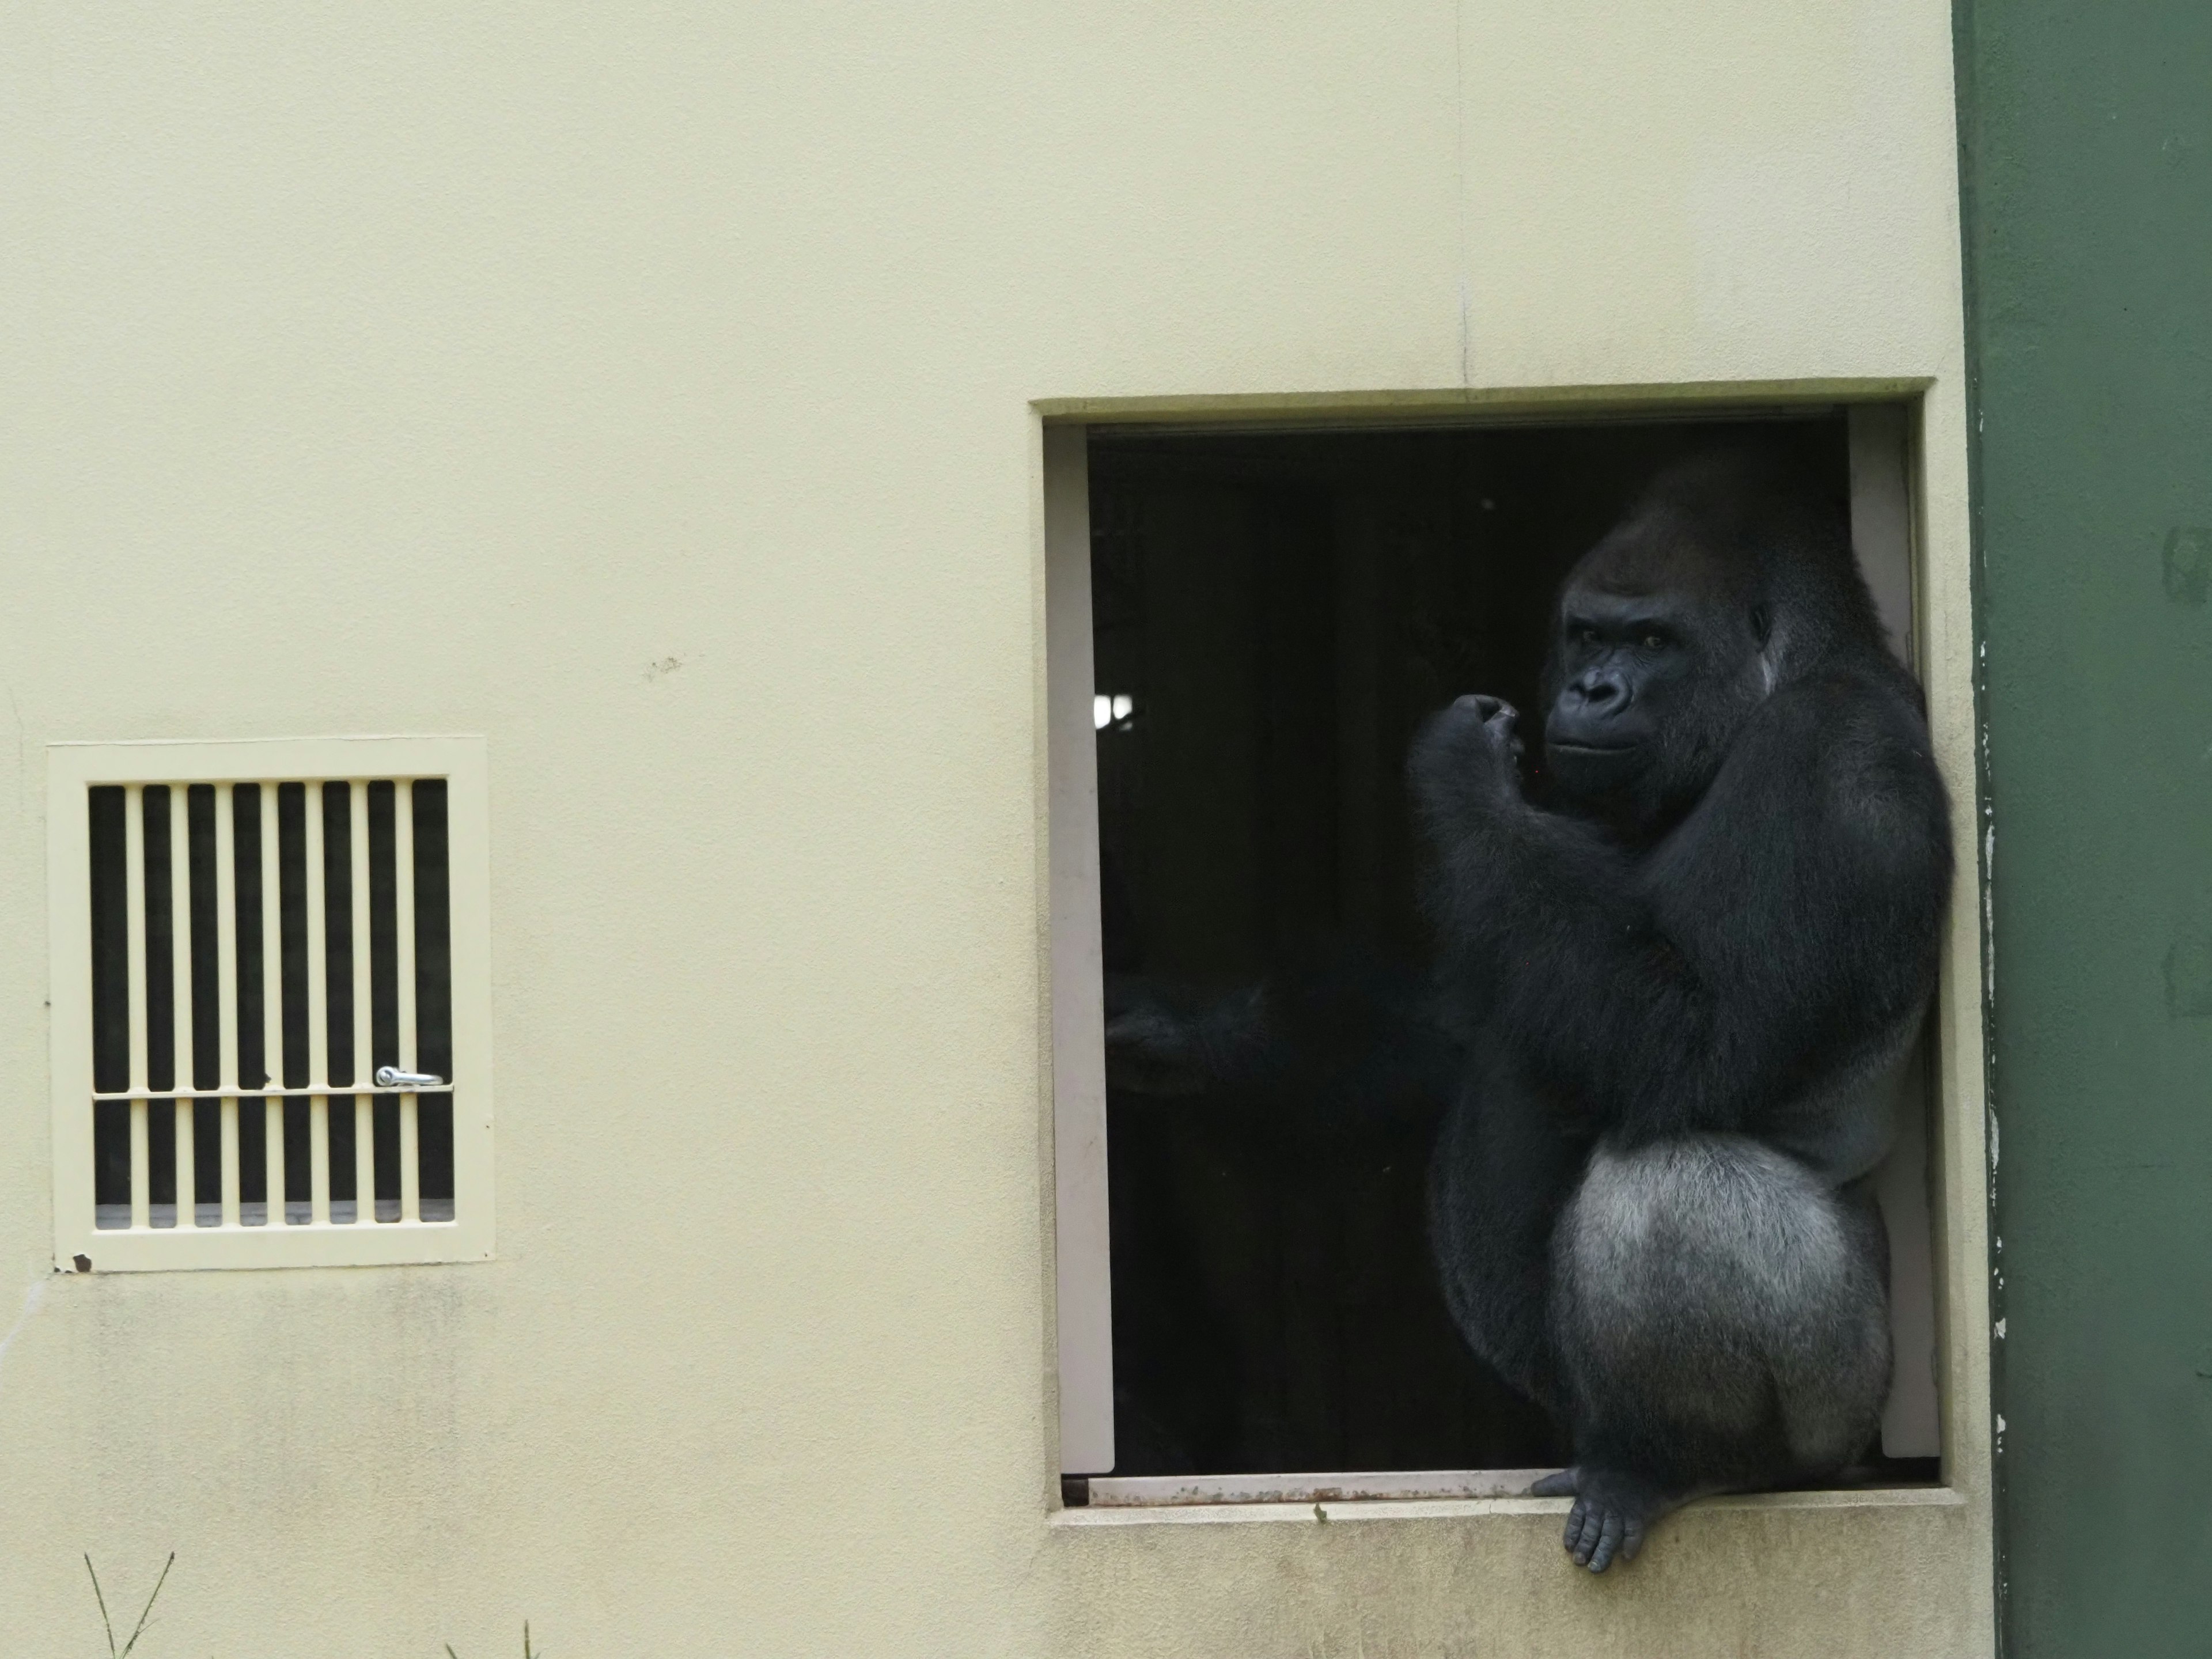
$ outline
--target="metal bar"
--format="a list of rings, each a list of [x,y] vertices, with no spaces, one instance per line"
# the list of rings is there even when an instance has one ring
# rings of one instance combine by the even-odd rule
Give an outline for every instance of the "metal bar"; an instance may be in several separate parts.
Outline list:
[[[232,1091],[201,1090],[202,1098],[232,1097],[304,1098],[328,1091],[305,1086],[281,1089],[241,1084]],[[97,1092],[92,1097],[98,1101],[127,1101],[134,1099],[168,1099],[171,1094],[167,1089],[149,1089]],[[405,1090],[380,1089],[379,1093],[447,1094],[453,1092],[453,1085],[447,1084],[421,1085]]]
[[[327,932],[322,784],[310,781],[304,787],[307,960],[306,965],[308,1009],[309,1139],[311,1224],[322,1226],[329,1223]]]
[[[398,1102],[399,1123],[400,1199],[400,1222],[410,1224],[421,1221],[420,1193],[419,1112],[417,1097],[410,1094],[400,1096]]]
[[[149,1075],[148,1033],[148,985],[145,876],[144,798],[143,785],[125,785],[125,867],[130,1084],[134,1093],[146,1089]],[[131,1227],[142,1230],[150,1225],[150,1168],[148,1106],[142,1097],[131,1101],[129,1127]]]
[[[187,1228],[197,1225],[196,1196],[197,1184],[195,1128],[196,1125],[195,1098],[190,1095],[181,1094],[173,1097],[172,1118],[176,1182],[175,1202],[176,1226]]]
[[[265,781],[258,786],[261,814],[260,877],[262,934],[264,1087],[283,1087],[284,1058],[283,978],[281,866],[277,785]],[[285,1159],[283,1109],[281,1098],[264,1097],[264,1167],[265,1222],[273,1226],[284,1224]]]
[[[317,1094],[328,1092],[328,1007],[325,877],[322,785],[310,781],[304,788],[307,963],[305,975],[307,993],[308,1089]]]
[[[223,1096],[220,1106],[220,1224],[227,1228],[239,1225],[240,1184],[237,1103],[232,1094],[238,1084],[238,964],[235,817],[236,797],[232,783],[218,783],[215,789],[215,837],[218,1009],[218,1086]]]
[[[264,1084],[282,1086],[283,1075],[283,1049],[281,863],[277,786],[264,782],[258,787],[261,812],[260,870],[262,941],[263,1043]]]
[[[189,786],[173,783],[168,787],[173,1002],[173,1139],[176,1186],[176,1225],[185,1229],[197,1224],[194,1111],[191,1093],[196,1085],[191,866],[189,839]]]
[[[129,1079],[131,1091],[143,1090],[148,1081],[148,978],[145,895],[144,800],[143,785],[130,785],[125,787],[125,849],[129,1050]]]
[[[264,1103],[264,1172],[265,1224],[273,1226],[285,1225],[286,1173],[284,1110],[281,1099],[269,1098]]]
[[[355,1161],[356,1220],[359,1223],[374,1222],[374,1096],[361,1093],[353,1097],[355,1121]]]
[[[224,1091],[236,1087],[238,1066],[237,899],[235,876],[234,794],[232,784],[222,783],[215,787],[215,841],[218,1025],[217,1057],[217,1087]]]
[[[330,1174],[328,1121],[329,1103],[326,1096],[318,1095],[311,1099],[309,1112],[309,1131],[312,1225],[323,1226],[330,1224]]]
[[[360,1090],[368,1087],[372,1069],[372,960],[371,957],[367,782],[356,779],[348,785],[350,810],[349,853],[352,969],[350,1005],[354,1066],[349,1080]]]
[[[395,918],[397,949],[398,1065],[403,1071],[416,1071],[417,1063],[413,817],[412,781],[400,780],[394,783]],[[400,1220],[404,1224],[420,1221],[419,1115],[417,1097],[410,1091],[398,1096],[399,1131]]]
[[[221,1205],[219,1225],[228,1229],[240,1225],[240,1154],[239,1103],[235,1098],[226,1097],[219,1103],[220,1168]]]
[[[374,1167],[373,1097],[365,1091],[373,1073],[373,994],[367,781],[349,781],[350,814],[349,853],[353,969],[350,997],[354,1041],[352,1080],[354,1085],[356,1220],[360,1223],[374,1222]]]
[[[142,1231],[150,1226],[150,1158],[149,1106],[145,1101],[133,1101],[131,1109],[130,1133],[131,1182],[131,1227]]]
[[[223,1091],[220,1088],[200,1088],[201,1099],[222,1099],[224,1092],[232,1095],[268,1095],[269,1099],[307,1099],[312,1095],[328,1095],[327,1088],[254,1088],[252,1084],[240,1084],[231,1091]],[[112,1088],[92,1096],[94,1099],[169,1099],[167,1088]],[[378,1088],[377,1095],[453,1095],[454,1084],[424,1084],[417,1088]]]

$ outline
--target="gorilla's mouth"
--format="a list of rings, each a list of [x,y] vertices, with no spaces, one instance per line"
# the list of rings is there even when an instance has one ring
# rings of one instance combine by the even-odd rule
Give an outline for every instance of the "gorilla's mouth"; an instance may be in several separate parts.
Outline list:
[[[1547,745],[1553,750],[1581,754],[1606,755],[1626,754],[1641,746],[1636,743],[1607,744],[1555,740]]]

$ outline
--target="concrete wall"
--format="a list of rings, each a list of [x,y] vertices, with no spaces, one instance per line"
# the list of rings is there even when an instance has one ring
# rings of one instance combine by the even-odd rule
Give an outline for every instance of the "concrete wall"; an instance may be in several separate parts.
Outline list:
[[[1986,1652],[1990,1624],[1975,883],[1963,880],[1942,1033],[1949,1491],[1922,1504],[1744,1500],[1688,1513],[1630,1571],[1589,1581],[1559,1555],[1558,1504],[1420,1505],[1357,1519],[1055,1520],[1042,960],[1040,403],[1392,394],[1742,380],[1925,382],[1924,629],[1936,726],[1972,872],[1972,713],[1949,15],[1936,0],[1464,3],[1395,5],[16,6],[0,15],[0,665],[14,736],[0,758],[0,1302],[28,1310],[0,1353],[0,1650],[53,1651],[99,1640],[80,1551],[129,1597],[179,1553],[145,1654],[484,1654],[532,1626],[556,1654],[1903,1654]],[[500,1259],[486,1266],[106,1276],[51,1273],[41,744],[54,739],[483,732],[491,759]]]

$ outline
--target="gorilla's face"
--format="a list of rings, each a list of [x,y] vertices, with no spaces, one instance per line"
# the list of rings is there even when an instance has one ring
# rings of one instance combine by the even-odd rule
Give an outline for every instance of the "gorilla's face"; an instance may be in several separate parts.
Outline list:
[[[1650,546],[1623,548],[1611,537],[1587,559],[1562,598],[1549,677],[1553,691],[1544,733],[1548,768],[1568,796],[1636,828],[1650,828],[1686,809],[1710,783],[1737,731],[1766,691],[1759,661],[1765,619],[1735,592],[1741,585],[1694,550],[1678,548],[1660,558]]]
[[[1547,754],[1558,777],[1578,796],[1596,797],[1613,793],[1651,764],[1662,729],[1692,675],[1681,607],[1667,596],[1599,593],[1578,587],[1570,592],[1562,608],[1558,647],[1562,681],[1547,720]]]

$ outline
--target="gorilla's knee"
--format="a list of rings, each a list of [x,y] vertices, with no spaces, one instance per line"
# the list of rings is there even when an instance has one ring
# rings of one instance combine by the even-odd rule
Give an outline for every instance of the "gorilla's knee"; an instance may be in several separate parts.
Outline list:
[[[1555,1336],[1570,1385],[1590,1419],[1629,1425],[1659,1440],[1768,1443],[1773,1461],[1805,1470],[1836,1467],[1861,1450],[1877,1418],[1888,1373],[1887,1327],[1878,1227],[1788,1157],[1747,1137],[1714,1133],[1668,1139],[1632,1151],[1601,1146],[1563,1217],[1555,1240]]]

